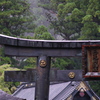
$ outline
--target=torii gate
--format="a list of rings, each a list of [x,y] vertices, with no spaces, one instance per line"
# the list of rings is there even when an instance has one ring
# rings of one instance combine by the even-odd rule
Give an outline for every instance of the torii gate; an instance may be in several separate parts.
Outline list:
[[[85,70],[83,70],[83,75],[84,73],[85,79],[82,75],[82,70],[60,70],[54,70],[50,73],[54,75],[50,75],[50,80],[53,81],[65,81],[72,80],[70,81],[77,80],[90,80],[96,78],[94,79],[99,79],[100,75],[99,74],[99,68],[95,68],[98,70],[94,70],[97,72],[93,72],[91,76],[91,73],[88,73],[86,72],[90,71],[90,66],[87,69],[86,66],[88,66],[88,62],[87,61],[88,60],[90,65],[92,65],[95,63],[99,64],[98,56],[97,58],[98,53],[94,53],[100,50],[100,40],[37,40],[25,39],[13,37],[8,36],[0,34],[0,44],[4,45],[4,52],[6,56],[10,56],[27,57],[37,57],[37,68],[36,70],[26,71],[18,71],[12,72],[11,70],[9,74],[9,72],[5,72],[6,75],[5,78],[6,81],[36,81],[35,98],[35,100],[48,100],[49,88],[49,83],[50,63],[50,58],[53,57],[65,57],[74,56],[78,56],[77,54],[81,53],[82,51],[83,55],[83,66]],[[94,59],[92,59],[86,60],[87,55],[88,56],[90,57],[92,53],[95,54],[98,61],[98,62],[91,62],[93,60],[96,58],[92,57]],[[96,49],[92,50],[92,52],[90,48],[95,48],[96,46]],[[97,75],[97,77],[94,77],[94,75]],[[83,51],[82,49],[83,46]],[[100,66],[96,66],[99,67],[100,67]],[[90,63],[94,63],[92,64]]]

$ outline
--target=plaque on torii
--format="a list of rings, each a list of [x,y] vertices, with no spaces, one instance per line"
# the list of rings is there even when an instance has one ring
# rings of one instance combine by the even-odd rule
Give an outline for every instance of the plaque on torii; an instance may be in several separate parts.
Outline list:
[[[83,59],[82,57],[83,61],[83,65],[82,63],[83,69],[83,77],[85,78],[89,78],[93,79],[98,78],[99,80],[100,76],[100,45],[83,45],[82,47]]]
[[[2,35],[0,33],[0,44],[4,45],[4,52],[6,56],[10,56],[27,57],[37,57],[37,66],[36,70],[31,69],[33,70],[21,71],[15,71],[5,72],[5,80],[8,81],[15,81],[34,82],[35,80],[36,84],[35,95],[35,100],[48,100],[49,88],[49,82],[52,81],[71,81],[91,80],[91,77],[84,77],[86,76],[88,71],[91,71],[89,70],[88,69],[87,62],[88,60],[83,59],[83,65],[84,63],[83,70],[50,70],[50,58],[53,57],[63,57],[78,56],[81,52],[81,50],[83,54],[83,58],[86,58],[88,54],[87,53],[83,53],[85,49],[83,50],[82,51],[82,46],[85,45],[100,45],[100,40],[36,40],[24,39],[13,37]],[[92,76],[92,80],[95,79],[99,79],[99,77],[95,77],[94,79]],[[83,76],[82,74],[83,71]],[[50,75],[50,80],[49,78]],[[80,56],[82,56],[81,54]]]

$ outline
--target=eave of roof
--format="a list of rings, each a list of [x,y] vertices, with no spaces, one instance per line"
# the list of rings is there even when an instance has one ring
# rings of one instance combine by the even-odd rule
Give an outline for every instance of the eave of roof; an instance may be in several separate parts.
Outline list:
[[[0,91],[0,100],[25,100],[27,99],[22,99],[17,97],[11,96],[13,95],[8,94],[5,92],[1,90]]]
[[[77,87],[79,86],[81,82],[65,82],[63,83],[54,83],[53,85],[53,82],[50,86],[49,99],[50,100],[64,100],[70,96],[75,90],[76,92]],[[13,95],[13,96],[27,99],[28,100],[33,100],[34,97],[35,99],[35,94],[34,96],[35,92],[35,87],[34,83],[32,87],[32,83],[25,83],[21,85],[18,89]],[[89,92],[92,96],[93,93],[93,96],[97,98],[97,100],[100,100],[100,99],[93,91],[94,90],[91,90],[90,86],[89,89],[90,87],[90,91],[86,91]],[[85,83],[87,86],[90,85],[86,82]],[[92,94],[90,93],[92,92]]]

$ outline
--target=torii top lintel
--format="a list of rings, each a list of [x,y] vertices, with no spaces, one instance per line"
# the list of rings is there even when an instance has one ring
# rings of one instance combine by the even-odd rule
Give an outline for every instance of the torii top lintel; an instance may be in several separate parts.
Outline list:
[[[4,35],[0,34],[0,44],[4,45],[5,47],[5,54],[9,56],[39,56],[40,54],[44,54],[50,56],[73,56],[77,55],[74,53],[78,53],[80,51],[77,51],[82,49],[82,45],[96,45],[100,44],[100,40],[43,40],[29,39],[25,39],[14,37]]]

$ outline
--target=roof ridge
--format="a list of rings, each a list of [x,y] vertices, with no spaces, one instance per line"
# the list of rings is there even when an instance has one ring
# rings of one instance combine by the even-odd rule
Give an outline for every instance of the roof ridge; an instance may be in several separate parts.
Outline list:
[[[55,100],[56,97],[57,98],[59,95],[60,94],[65,90],[68,88],[71,83],[71,81],[59,94],[55,97],[54,96],[53,100]]]
[[[55,98],[54,96],[53,100],[56,100],[57,97],[62,94],[65,90],[70,88],[71,85],[73,88],[72,82],[71,82],[59,93]],[[75,81],[75,87],[77,82],[78,84],[80,83]],[[69,93],[69,95],[70,95],[70,94]],[[61,98],[61,100],[62,100],[62,99]]]
[[[24,84],[23,84],[11,95],[13,96],[17,94],[24,86]]]

